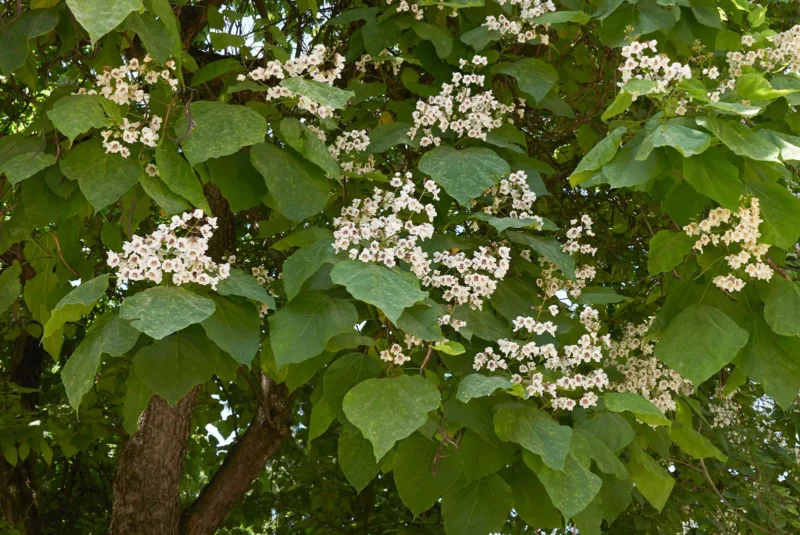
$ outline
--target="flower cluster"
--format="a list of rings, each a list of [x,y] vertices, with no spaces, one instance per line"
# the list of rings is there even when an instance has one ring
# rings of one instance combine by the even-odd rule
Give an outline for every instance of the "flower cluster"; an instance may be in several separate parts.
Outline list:
[[[160,137],[159,132],[162,125],[162,119],[158,116],[152,115],[148,123],[144,123],[139,121],[134,122],[130,122],[127,118],[123,118],[123,123],[116,128],[100,131],[103,139],[103,146],[107,153],[118,153],[125,158],[130,157],[130,148],[122,143],[133,144],[139,142],[148,147],[152,148],[156,148]],[[149,171],[150,176],[155,176]]]
[[[653,40],[648,42],[641,42],[635,41],[622,48],[622,56],[627,59],[618,67],[621,74],[621,81],[617,84],[622,87],[633,79],[647,80],[655,83],[648,93],[668,93],[678,83],[682,80],[692,78],[692,72],[690,66],[675,62],[671,62],[668,56],[664,54],[656,54],[657,41]],[[644,54],[648,49],[656,55],[650,56]]]
[[[329,146],[329,151],[334,158],[339,162],[342,169],[346,172],[350,172],[359,175],[365,174],[375,170],[375,164],[374,155],[369,155],[364,161],[359,154],[367,150],[370,140],[366,130],[352,130],[345,132],[337,138],[333,145]]]
[[[516,36],[516,41],[522,43],[528,42],[538,38],[542,44],[549,44],[549,37],[545,32],[550,24],[537,24],[535,19],[547,13],[556,11],[556,5],[550,0],[543,2],[539,0],[496,0],[501,5],[519,6],[517,16],[510,19],[503,15],[498,17],[488,16],[484,25],[491,30],[498,31],[502,36],[512,35]]]
[[[374,57],[369,54],[364,54],[354,63],[359,73],[366,73],[368,64],[380,65],[388,62],[392,70],[392,75],[397,76],[404,61],[403,57],[393,56],[389,50],[385,49],[376,57]]]
[[[510,266],[510,248],[505,246],[481,246],[469,256],[463,252],[452,253],[448,251],[434,253],[433,262],[441,265],[445,270],[437,269],[422,279],[422,285],[443,289],[443,297],[445,301],[458,305],[468,305],[475,309],[481,309],[483,301],[494,293],[498,283],[504,279]]]
[[[708,244],[715,246],[722,244],[727,247],[729,254],[725,258],[726,263],[733,272],[715,277],[713,281],[717,287],[730,292],[740,291],[745,285],[745,281],[734,273],[745,274],[751,278],[768,281],[772,278],[773,269],[762,260],[768,251],[770,245],[759,242],[760,235],[759,226],[761,222],[759,203],[758,198],[750,198],[745,200],[736,212],[723,208],[716,208],[710,211],[708,217],[699,223],[691,223],[683,228],[688,236],[700,236],[694,246],[701,253]]]
[[[131,59],[128,64],[113,68],[106,67],[102,74],[96,76],[97,89],[91,89],[79,88],[76,94],[100,95],[120,105],[138,104],[145,105],[149,102],[150,94],[144,90],[143,85],[151,86],[161,81],[169,85],[173,90],[177,90],[179,81],[171,75],[176,68],[175,60],[170,60],[165,63],[163,68],[155,64],[150,56],[146,55],[141,62],[135,58]]]
[[[601,391],[610,385],[605,371],[596,365],[603,359],[602,348],[610,345],[609,335],[600,336],[598,332],[600,325],[597,311],[587,306],[580,313],[580,320],[586,330],[576,344],[563,346],[560,351],[554,343],[538,344],[530,339],[534,336],[548,334],[555,337],[557,327],[550,321],[542,322],[530,317],[518,317],[514,322],[514,332],[527,331],[528,337],[524,342],[502,339],[497,342],[498,350],[490,346],[475,356],[473,366],[475,370],[506,370],[513,366],[512,382],[524,385],[528,396],[550,396],[553,409],[572,410],[577,406],[588,408],[597,405],[598,395],[594,390]],[[574,392],[578,395],[565,395]]]
[[[725,428],[733,426],[738,422],[741,407],[733,398],[734,392],[726,396],[722,387],[718,387],[713,398],[715,402],[709,403],[709,409],[712,415],[711,426],[715,428]]]
[[[485,140],[488,132],[501,126],[508,116],[516,111],[516,106],[503,104],[494,97],[492,90],[473,92],[472,84],[480,88],[486,80],[483,75],[454,72],[451,84],[443,84],[439,94],[417,102],[416,109],[413,113],[414,125],[409,131],[409,137],[413,139],[421,132],[420,146],[424,147],[441,144],[441,137],[433,132],[434,125],[442,133],[451,132],[456,135]],[[471,63],[476,66],[485,65],[486,58],[476,55]]]
[[[259,67],[251,71],[246,75],[239,75],[238,80],[243,81],[248,78],[257,82],[265,82],[273,79],[280,80],[289,77],[296,77],[307,76],[318,82],[332,85],[334,81],[340,78],[345,62],[345,58],[338,54],[330,54],[324,45],[316,45],[308,55],[304,54],[296,58],[292,58],[284,62],[277,60],[270,60],[265,67]],[[333,117],[333,108],[320,104],[305,96],[298,96],[292,91],[280,85],[276,85],[267,89],[266,96],[267,101],[283,98],[298,98],[297,107],[323,119]]]
[[[403,349],[400,344],[394,343],[392,346],[380,352],[380,357],[383,361],[392,363],[399,366],[410,360],[410,357],[404,354]]]
[[[484,207],[482,211],[488,214],[497,216],[502,215],[516,219],[533,219],[535,225],[541,228],[544,222],[541,217],[530,213],[537,197],[530,187],[527,181],[527,174],[523,171],[517,171],[502,179],[498,185],[491,188],[483,194],[492,197],[492,205]]]
[[[612,340],[608,354],[608,364],[616,367],[625,377],[624,381],[610,383],[609,388],[619,392],[629,392],[643,396],[663,411],[672,411],[676,409],[674,395],[681,394],[689,396],[693,393],[693,385],[674,370],[670,370],[654,356],[655,343],[653,341],[645,342],[644,338],[652,323],[652,319],[639,325],[626,324],[621,340]]]
[[[230,270],[230,263],[217,264],[206,254],[209,240],[217,227],[216,218],[206,217],[202,210],[195,211],[173,216],[169,225],[161,224],[156,231],[145,237],[134,235],[130,241],[124,243],[122,255],[112,251],[107,252],[107,265],[118,270],[117,286],[121,286],[130,281],[148,280],[160,284],[165,273],[172,273],[172,283],[178,285],[193,283],[209,286],[215,290],[218,282],[228,277]]]

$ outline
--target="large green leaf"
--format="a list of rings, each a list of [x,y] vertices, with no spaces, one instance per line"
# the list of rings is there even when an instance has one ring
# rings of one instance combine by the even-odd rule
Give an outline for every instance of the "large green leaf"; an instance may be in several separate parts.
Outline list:
[[[398,492],[404,504],[417,516],[434,506],[441,496],[460,476],[463,470],[462,461],[456,449],[446,447],[438,441],[429,439],[416,432],[400,443],[394,458],[393,473]]]
[[[320,168],[299,156],[293,149],[287,148],[281,149],[269,143],[262,143],[251,148],[251,163],[263,176],[270,193],[274,198],[278,211],[287,218],[296,221],[301,221],[320,212],[326,205],[330,192],[328,181]]]
[[[485,148],[470,148],[458,150],[448,146],[440,146],[423,155],[419,163],[419,169],[430,176],[435,182],[443,187],[448,194],[459,202],[462,206],[469,207],[472,200],[481,195],[486,190],[497,184],[502,176],[510,172],[510,166],[492,150]]]
[[[561,528],[563,523],[561,513],[555,507],[538,477],[523,462],[519,462],[502,474],[512,489],[515,510],[529,527],[542,529],[549,533],[555,529]]]
[[[16,260],[11,266],[7,266],[0,275],[0,314],[4,313],[20,296],[21,292],[21,285],[19,281],[19,277],[22,271],[21,265]]]
[[[764,313],[764,318],[774,332],[783,336],[795,336],[800,335],[800,283],[787,281],[778,283],[777,289],[772,291],[765,302]]]
[[[569,452],[572,435],[572,428],[560,425],[547,414],[531,406],[524,406],[511,408],[502,408],[495,413],[494,420],[495,431],[500,440],[516,442],[528,450],[540,455],[544,463],[555,470],[563,469]]]
[[[257,302],[267,304],[271,309],[276,310],[274,298],[268,294],[265,288],[259,284],[257,279],[253,276],[233,267],[230,272],[228,277],[219,282],[217,288],[217,293],[224,296],[232,295],[245,297]]]
[[[348,301],[332,298],[324,293],[315,291],[302,293],[269,318],[271,344],[278,367],[291,363],[298,363],[316,356],[323,352],[329,340],[337,334],[352,331],[358,320],[355,307]]]
[[[670,425],[670,421],[664,416],[663,412],[647,399],[637,394],[629,393],[608,392],[603,396],[606,408],[613,412],[621,412],[628,411],[632,413],[641,421],[650,425],[656,426],[661,425]]]
[[[143,170],[134,157],[124,158],[120,155],[107,153],[103,147],[100,139],[93,139],[75,146],[61,161],[61,170],[70,180],[77,180],[81,191],[86,198],[97,211],[117,201],[134,185],[138,182]]]
[[[53,310],[50,318],[45,326],[43,336],[46,338],[53,335],[62,328],[65,323],[77,321],[84,315],[91,311],[95,304],[105,293],[107,289],[110,275],[104,274],[85,282],[80,285],[59,301]]]
[[[783,336],[775,333],[758,314],[753,314],[748,317],[746,325],[750,333],[749,341],[737,358],[737,369],[741,368],[745,374],[761,384],[766,394],[772,397],[783,407],[788,407],[795,401],[800,390],[800,339],[796,336]],[[796,323],[798,319],[797,315],[789,318]]]
[[[72,141],[81,134],[88,132],[91,128],[102,128],[107,125],[108,121],[100,101],[102,97],[93,95],[70,95],[56,101],[52,109],[47,111],[47,115],[57,129]]]
[[[780,162],[778,157],[780,152],[779,148],[762,137],[758,135],[745,126],[736,121],[719,117],[705,116],[697,119],[697,123],[710,131],[724,144],[737,155],[745,156],[754,160],[763,161]]]
[[[201,322],[211,316],[215,311],[214,301],[206,297],[201,296],[181,287],[157,286],[149,288],[123,300],[120,310],[121,318],[130,320],[133,327],[157,340],[191,325]]]
[[[261,332],[259,312],[257,308],[249,302],[243,300],[239,301],[219,296],[212,295],[211,298],[214,302],[216,307],[214,313],[202,322],[206,335],[222,349],[230,355],[239,363],[248,366],[255,356],[258,350]]]
[[[762,235],[761,241],[789,250],[794,246],[800,236],[800,200],[784,186],[776,183],[763,182],[747,184],[748,192],[759,198],[760,203],[761,215],[763,222],[760,227]]]
[[[586,181],[605,165],[609,163],[614,157],[619,149],[622,138],[627,131],[626,127],[619,127],[611,132],[591,149],[581,160],[569,178],[570,184],[574,187]]]
[[[435,308],[426,304],[421,303],[405,309],[396,322],[396,326],[404,332],[426,341],[440,341],[443,337],[441,327],[438,322],[440,312]]]
[[[655,355],[662,361],[698,386],[733,360],[737,353],[748,342],[748,333],[717,308],[707,305],[692,305],[673,318],[655,349]]]
[[[39,151],[17,155],[9,159],[0,165],[0,173],[4,173],[11,184],[15,185],[32,176],[42,170],[52,165],[56,162],[56,156]]]
[[[717,448],[712,444],[710,440],[691,427],[680,423],[674,423],[669,430],[669,436],[684,452],[694,458],[700,459],[712,457],[716,458],[722,462],[727,461],[727,457]]]
[[[325,264],[333,264],[339,261],[333,248],[333,242],[329,240],[323,240],[302,248],[294,252],[286,261],[283,266],[283,277],[284,289],[288,299],[293,299],[300,291],[305,281],[313,275]]]
[[[207,160],[233,154],[243,147],[263,143],[266,133],[266,121],[258,112],[248,107],[223,103],[218,101],[200,101],[191,103],[189,107],[192,123],[190,128],[187,116],[181,116],[174,129],[179,137],[186,136],[181,145],[187,160],[193,165]]]
[[[232,155],[208,160],[205,164],[210,174],[211,179],[218,187],[231,206],[231,211],[235,213],[260,205],[267,192],[267,187],[263,177],[252,165],[249,151],[241,150]]]
[[[483,478],[472,481],[460,480],[453,484],[443,496],[441,506],[446,535],[483,535],[499,531],[510,511],[513,505],[513,498],[512,491],[502,478],[494,473]]]
[[[453,39],[449,31],[444,27],[415,20],[411,24],[413,30],[421,39],[429,41],[434,45],[437,54],[440,58],[445,59],[451,54],[453,47]]]
[[[643,450],[635,444],[629,448],[630,460],[628,464],[631,473],[631,477],[639,492],[647,499],[650,504],[660,512],[663,508],[675,484],[675,480],[670,476],[668,472]]]
[[[156,161],[161,179],[169,188],[174,193],[186,199],[195,206],[203,209],[208,214],[212,214],[204,195],[202,184],[188,162],[177,152],[174,144],[168,139],[163,139],[156,150]]]
[[[388,124],[383,124],[378,126],[369,133],[370,142],[367,150],[371,153],[383,153],[397,145],[414,145],[413,141],[408,137],[408,133],[411,128],[410,124],[399,121]]]
[[[405,309],[426,298],[429,293],[419,290],[419,282],[415,275],[395,269],[391,269],[375,263],[368,263],[355,260],[346,260],[336,264],[330,274],[332,282],[345,286],[350,294],[357,299],[374,305],[381,309],[392,322],[396,322]]]
[[[338,442],[338,462],[350,484],[359,492],[377,475],[381,466],[375,458],[370,442],[355,428],[351,426],[345,426],[340,434]]]
[[[178,34],[171,32],[163,22],[147,14],[141,14],[134,12],[126,19],[124,28],[134,31],[138,35],[148,52],[156,62],[163,64],[169,60],[173,53],[179,54],[181,49],[181,45]]]
[[[665,158],[662,150],[653,151],[643,160],[637,160],[636,155],[639,147],[632,147],[626,146],[616,154],[610,162],[602,167],[603,174],[608,180],[609,185],[613,188],[632,187],[645,183],[661,175],[665,166]]]
[[[133,371],[154,393],[160,396],[173,406],[196,385],[208,381],[214,374],[218,366],[220,355],[214,344],[210,342],[199,328],[194,327],[166,337],[140,349],[133,358]]]
[[[308,160],[316,164],[327,173],[335,178],[339,178],[341,172],[338,164],[323,141],[311,130],[304,124],[294,118],[287,117],[282,120],[280,124],[280,130],[287,144]]]
[[[67,0],[67,4],[74,17],[87,31],[93,43],[97,42],[101,37],[108,33],[121,23],[131,12],[142,10],[142,0],[117,0],[110,2],[106,0]]]
[[[32,4],[29,9],[13,17],[8,17],[2,32],[0,32],[0,70],[7,78],[14,71],[25,65],[29,50],[28,44],[29,40],[51,31],[57,24],[59,20],[58,12],[54,9],[38,9]],[[51,6],[39,6],[43,7],[53,7]]]
[[[625,466],[611,449],[607,447],[605,443],[592,433],[584,429],[573,429],[572,442],[571,447],[577,451],[578,458],[589,458],[594,460],[599,470],[607,474],[612,474],[618,478],[623,479],[627,479],[630,475]]]
[[[744,191],[743,184],[739,177],[739,169],[729,161],[722,149],[712,148],[699,155],[684,159],[683,168],[683,174],[686,181],[690,184],[700,193],[707,196],[716,201],[722,206],[731,210],[736,210],[740,204],[740,198]]]
[[[62,380],[71,406],[77,411],[83,397],[93,386],[96,373],[100,364],[102,354],[108,354],[114,357],[121,356],[133,347],[139,336],[139,332],[130,326],[129,322],[123,319],[116,313],[107,313],[93,322],[87,331],[86,335],[67,361],[61,373]]]
[[[382,458],[394,445],[396,441],[403,439],[424,425],[427,420],[427,413],[438,408],[440,401],[440,394],[435,385],[419,375],[402,375],[395,378],[369,379],[358,384],[345,395],[342,406],[347,419],[356,426],[373,445],[376,458]]]
[[[670,147],[675,149],[687,158],[702,153],[710,146],[711,136],[701,131],[689,128],[676,123],[665,123],[658,126],[644,138],[636,154],[636,160],[645,161],[655,147]]]
[[[579,423],[576,427],[590,432],[603,442],[611,451],[617,452],[621,450],[633,441],[635,434],[634,430],[624,417],[619,414],[608,412],[601,412],[595,414]]]
[[[313,80],[308,80],[301,77],[286,78],[281,81],[280,85],[299,95],[304,96],[315,102],[334,109],[342,109],[346,107],[348,101],[354,94],[354,92],[340,89],[324,83]]]
[[[656,275],[665,272],[669,272],[683,262],[684,257],[691,251],[696,241],[696,238],[689,236],[683,231],[674,232],[666,230],[661,230],[650,241],[648,255],[648,270],[651,275]]]
[[[507,231],[507,235],[512,242],[527,246],[531,248],[557,267],[567,278],[575,280],[574,262],[574,258],[570,255],[562,250],[561,244],[553,238],[544,238],[514,231]]]
[[[122,411],[123,421],[123,426],[127,432],[131,435],[137,431],[140,417],[143,412],[146,408],[153,394],[152,390],[134,373],[129,373],[126,382],[126,392],[123,401]]]
[[[459,444],[459,450],[464,466],[464,477],[469,481],[476,480],[501,470],[513,461],[520,448],[514,443],[499,441],[490,426],[487,430],[481,429],[472,429],[464,434]]]
[[[377,356],[361,353],[350,353],[334,361],[327,369],[323,378],[323,394],[329,406],[340,421],[346,421],[341,407],[344,398],[348,391],[357,384],[365,380],[379,377],[384,372],[384,365]]]
[[[478,373],[473,373],[465,377],[460,381],[456,398],[465,403],[473,399],[492,395],[497,389],[511,389],[512,383],[508,377],[500,376],[488,376]]]
[[[512,63],[500,63],[492,68],[492,73],[500,73],[509,75],[515,78],[519,86],[522,91],[531,95],[539,102],[547,95],[558,80],[558,74],[553,66],[541,60],[532,58],[525,58]]]

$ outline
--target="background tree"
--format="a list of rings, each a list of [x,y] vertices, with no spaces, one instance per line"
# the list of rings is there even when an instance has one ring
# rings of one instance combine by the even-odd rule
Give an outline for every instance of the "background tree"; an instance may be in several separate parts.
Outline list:
[[[800,288],[796,282],[800,209],[796,179],[800,150],[800,33],[796,3],[777,1],[759,5],[736,0],[540,1],[532,0],[5,0],[0,21],[0,204],[0,311],[0,533],[553,533],[793,533],[799,531]]]

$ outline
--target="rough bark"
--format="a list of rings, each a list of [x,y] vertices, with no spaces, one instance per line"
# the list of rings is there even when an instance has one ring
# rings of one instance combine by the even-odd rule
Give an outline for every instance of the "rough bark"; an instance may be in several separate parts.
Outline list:
[[[158,396],[153,396],[139,421],[138,430],[123,446],[118,462],[114,483],[114,499],[111,525],[109,533],[117,535],[177,535],[181,512],[179,501],[179,486],[182,478],[186,451],[188,446],[191,418],[197,395],[197,387],[171,407]]]
[[[284,439],[289,435],[291,418],[291,399],[285,385],[276,385],[266,376],[261,377],[261,406],[245,433],[238,439],[218,470],[196,500],[184,513],[181,526],[181,535],[208,535],[213,534],[244,494],[263,468],[265,464],[278,450]]]

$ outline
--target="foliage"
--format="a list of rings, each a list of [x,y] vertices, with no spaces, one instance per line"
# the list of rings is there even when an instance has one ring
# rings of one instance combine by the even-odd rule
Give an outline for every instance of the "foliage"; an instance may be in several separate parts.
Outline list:
[[[800,185],[800,27],[795,4],[779,0],[758,4],[737,0],[123,0],[7,0],[0,3],[0,204],[0,329],[0,489],[0,533],[231,533],[692,533],[795,533],[800,531],[800,280]]]

